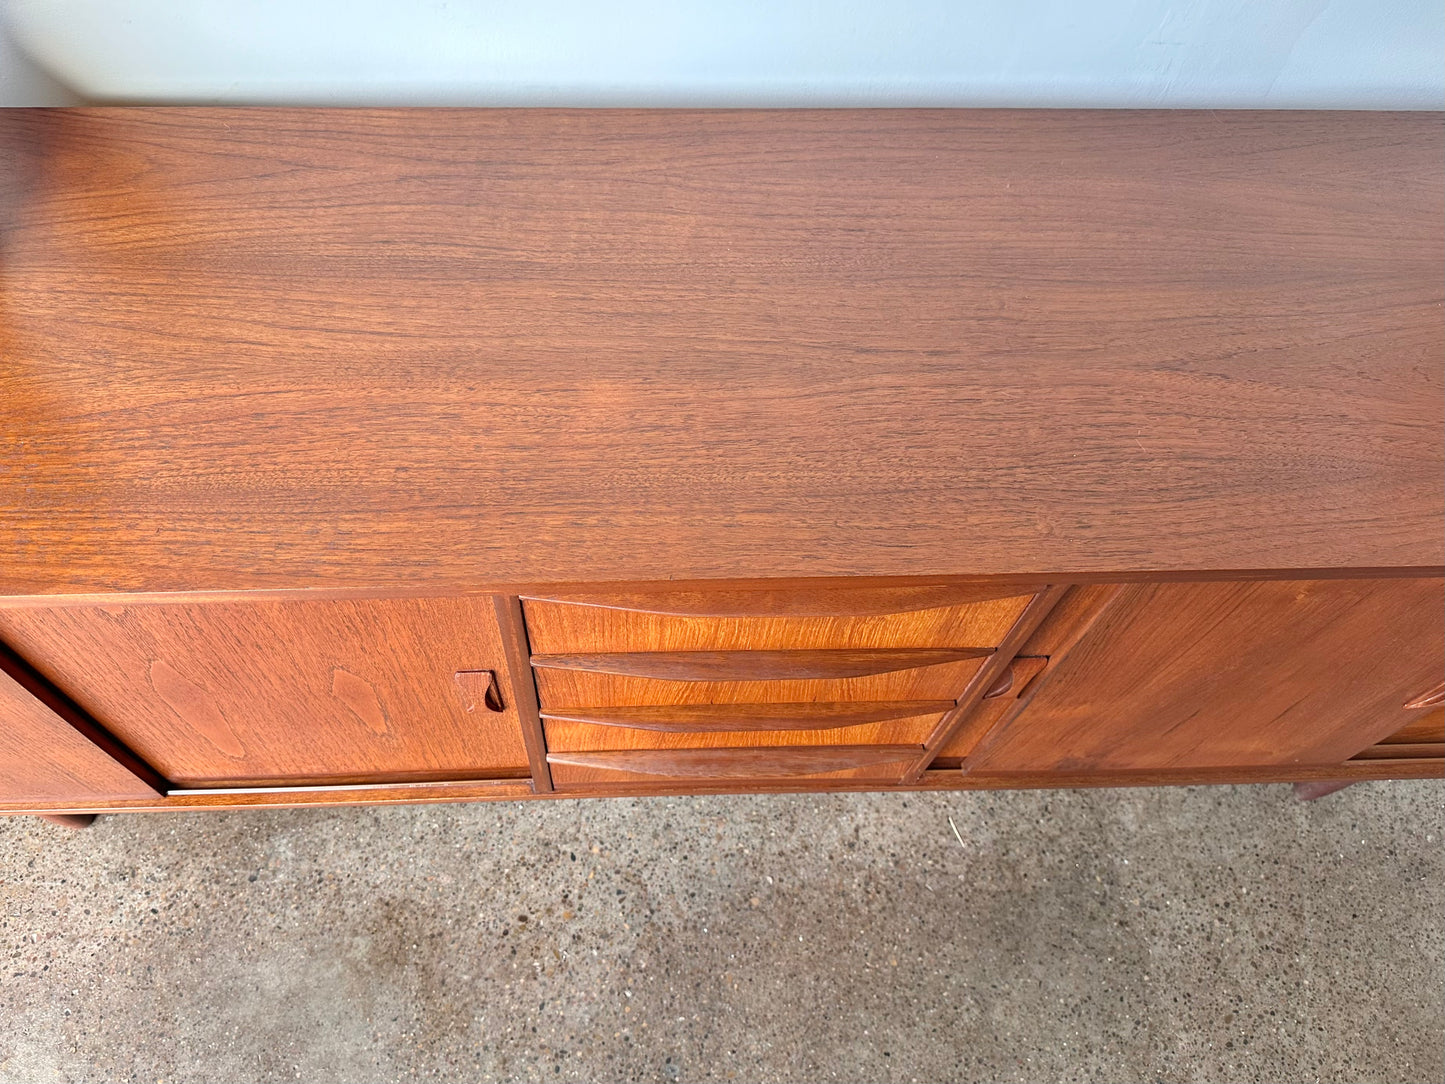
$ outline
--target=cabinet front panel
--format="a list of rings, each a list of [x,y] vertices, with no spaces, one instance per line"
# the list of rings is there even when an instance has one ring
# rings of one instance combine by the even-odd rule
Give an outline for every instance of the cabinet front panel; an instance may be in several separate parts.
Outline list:
[[[1042,683],[1036,695],[993,741],[986,741],[967,765],[982,771],[1093,770],[1332,764],[1342,762],[1429,711],[1404,705],[1439,684],[1445,652],[1445,585],[1439,580],[1314,580],[1133,585]]]
[[[0,634],[57,686],[177,786],[195,787],[287,783],[504,777],[527,774],[527,757],[510,688],[492,599],[479,598],[85,606],[0,611]],[[478,685],[477,671],[494,671],[504,702]]]

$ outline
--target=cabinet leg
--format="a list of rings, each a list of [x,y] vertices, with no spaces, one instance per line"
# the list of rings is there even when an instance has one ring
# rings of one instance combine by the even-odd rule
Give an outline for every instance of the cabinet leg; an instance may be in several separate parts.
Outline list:
[[[82,829],[91,825],[96,818],[96,814],[38,814],[39,818],[50,823],[73,829]]]
[[[1293,784],[1294,792],[1297,799],[1301,801],[1311,801],[1327,796],[1352,785],[1359,780],[1322,780],[1318,781],[1297,782]]]

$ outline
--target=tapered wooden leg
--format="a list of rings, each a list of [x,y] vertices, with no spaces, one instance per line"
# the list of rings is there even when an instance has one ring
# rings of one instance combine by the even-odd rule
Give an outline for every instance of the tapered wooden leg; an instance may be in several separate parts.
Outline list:
[[[1297,782],[1293,784],[1295,796],[1302,801],[1311,801],[1327,796],[1352,785],[1359,780],[1322,780],[1318,781]]]
[[[90,826],[96,818],[95,814],[82,815],[76,814],[39,814],[40,819],[54,824],[73,829],[82,829]]]

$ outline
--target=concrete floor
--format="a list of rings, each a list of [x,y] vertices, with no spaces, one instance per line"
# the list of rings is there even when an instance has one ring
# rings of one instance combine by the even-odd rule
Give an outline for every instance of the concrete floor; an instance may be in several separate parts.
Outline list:
[[[26,818],[1,818],[0,1081],[376,1081],[430,1079],[709,1081],[1441,1081],[1445,1076],[1445,788],[1436,783],[1365,784],[1306,806],[1285,787],[897,796],[880,795],[628,800],[113,817],[75,834]]]

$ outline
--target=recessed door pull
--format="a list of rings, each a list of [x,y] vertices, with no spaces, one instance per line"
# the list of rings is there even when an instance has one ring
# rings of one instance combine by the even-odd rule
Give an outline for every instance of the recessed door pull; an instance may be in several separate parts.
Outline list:
[[[454,679],[461,695],[465,710],[470,713],[480,707],[491,712],[503,712],[505,707],[496,678],[495,672],[490,670],[476,670],[455,672]]]

